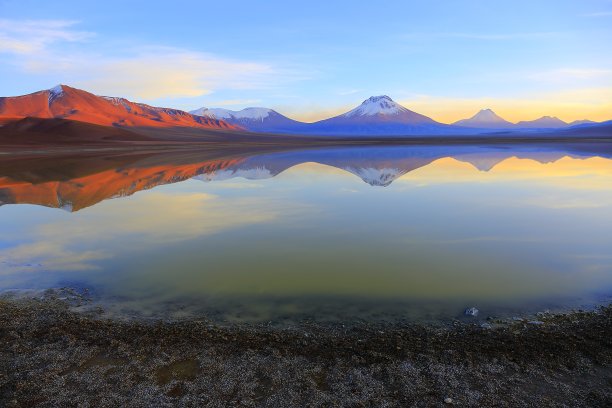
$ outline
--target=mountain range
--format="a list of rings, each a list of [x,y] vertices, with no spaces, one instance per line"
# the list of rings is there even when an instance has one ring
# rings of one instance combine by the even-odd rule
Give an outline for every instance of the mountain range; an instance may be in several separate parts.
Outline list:
[[[343,114],[312,123],[306,123],[293,120],[269,108],[248,108],[238,111],[215,108],[201,108],[189,112],[192,114],[222,120],[250,131],[257,132],[322,135],[378,136],[387,135],[393,136],[402,135],[461,135],[487,133],[492,131],[551,130],[583,125],[598,125],[595,121],[581,120],[568,123],[555,117],[545,116],[534,120],[515,123],[505,120],[490,109],[483,109],[470,118],[457,121],[451,124],[440,123],[431,118],[408,109],[394,101],[387,95],[369,97],[355,108]]]
[[[59,85],[53,88],[17,97],[0,97],[0,124],[31,118],[77,121],[100,126],[128,129],[198,129],[280,134],[332,136],[399,136],[422,135],[475,135],[502,131],[507,132],[533,132],[599,126],[600,124],[587,120],[567,123],[555,117],[545,116],[535,120],[512,123],[502,118],[490,109],[484,109],[469,118],[449,124],[445,124],[406,108],[385,95],[370,97],[353,109],[341,115],[311,123],[305,123],[291,119],[272,109],[259,107],[252,107],[237,111],[219,108],[201,108],[188,112],[176,109],[159,107],[133,102],[121,97],[100,96],[65,85]],[[53,127],[47,123],[38,128]],[[608,127],[610,122],[603,122]]]

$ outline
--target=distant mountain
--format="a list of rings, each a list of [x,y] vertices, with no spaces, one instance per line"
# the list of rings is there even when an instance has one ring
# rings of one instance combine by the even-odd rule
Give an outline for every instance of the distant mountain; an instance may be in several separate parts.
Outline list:
[[[576,120],[572,122],[569,123],[569,126],[592,125],[599,123],[591,120],[582,119],[584,120]]]
[[[308,132],[315,134],[356,135],[397,135],[420,134],[443,134],[449,131],[453,127],[438,122],[428,117],[410,110],[393,101],[389,96],[372,96],[354,109],[341,115],[328,119],[313,123],[308,126]]]
[[[275,132],[275,133],[287,131],[292,132],[305,126],[305,124],[291,119],[271,109],[258,107],[250,107],[239,111],[235,111],[219,108],[200,108],[189,112],[194,115],[225,121],[227,123],[241,127],[249,131],[258,132]]]
[[[510,128],[514,126],[514,124],[502,118],[490,109],[483,109],[470,118],[457,121],[452,124],[456,126],[475,128],[486,129],[501,129]]]
[[[567,137],[604,137],[608,138],[612,137],[612,121],[605,121],[592,124],[578,125],[579,126],[569,127],[565,129],[556,129],[548,134],[555,135]]]
[[[313,123],[304,123],[290,119],[271,109],[265,108],[247,108],[240,111],[234,111],[216,108],[211,109],[202,108],[189,112],[195,115],[223,120],[231,124],[239,126],[250,131],[261,132],[320,135],[342,135],[346,136],[367,135],[381,135],[436,134],[446,133],[454,127],[439,123],[428,117],[409,110],[397,103],[387,96],[374,96],[364,101],[361,105],[346,113],[332,118]]]
[[[516,128],[533,129],[546,129],[567,127],[568,123],[565,122],[556,117],[544,116],[538,119],[530,121],[521,121],[516,124]]]
[[[211,139],[251,140],[252,135],[233,131],[246,130],[252,132],[319,136],[347,136],[351,137],[370,136],[440,136],[463,135],[470,136],[485,135],[499,130],[530,133],[574,127],[578,130],[601,125],[588,120],[575,121],[570,124],[549,115],[533,121],[524,121],[514,125],[500,117],[489,109],[482,110],[471,118],[458,121],[451,125],[440,123],[428,117],[405,108],[386,95],[370,97],[355,108],[343,114],[313,123],[305,123],[293,120],[271,109],[253,107],[238,111],[201,108],[191,112],[136,103],[120,97],[97,96],[89,92],[64,85],[59,85],[53,88],[17,97],[0,97],[0,127],[25,118],[60,119],[118,128],[139,128],[134,130],[160,140],[191,141],[201,139],[205,130],[227,130],[228,132],[206,132]],[[62,124],[66,129],[82,129],[82,125],[73,126]],[[50,128],[46,132],[57,132],[57,127],[46,124]],[[37,139],[42,142],[40,123]],[[597,128],[596,133],[601,133],[604,128]],[[101,140],[111,140],[104,136]]]
[[[64,85],[59,85],[53,88],[22,96],[10,97],[0,97],[0,118],[18,119],[27,117],[46,118],[60,118],[106,126],[161,128],[178,127],[185,127],[215,129],[238,129],[238,127],[219,120],[193,115],[181,110],[166,108],[153,107],[145,104],[135,103],[123,98],[98,96],[88,92]]]

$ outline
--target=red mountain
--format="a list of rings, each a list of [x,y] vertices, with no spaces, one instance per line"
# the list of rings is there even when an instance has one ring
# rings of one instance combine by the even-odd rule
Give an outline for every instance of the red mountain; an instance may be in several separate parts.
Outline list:
[[[26,117],[51,118],[62,118],[106,126],[141,127],[167,128],[172,127],[187,127],[213,129],[241,129],[224,121],[193,115],[181,110],[155,107],[139,103],[135,103],[123,98],[98,96],[88,92],[64,85],[59,85],[54,88],[16,97],[0,97],[0,123]]]

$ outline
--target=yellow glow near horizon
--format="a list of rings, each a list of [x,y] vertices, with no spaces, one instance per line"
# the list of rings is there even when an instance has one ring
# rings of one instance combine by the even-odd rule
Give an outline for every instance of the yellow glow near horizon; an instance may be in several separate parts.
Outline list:
[[[396,101],[406,108],[430,117],[435,120],[444,123],[452,123],[458,120],[469,118],[482,109],[490,108],[501,117],[511,122],[516,122],[524,120],[532,120],[545,116],[555,116],[567,122],[585,119],[596,121],[603,121],[612,120],[612,88],[602,88],[579,89],[536,95],[526,95],[521,97],[509,98],[484,97],[478,98],[457,98],[422,95],[411,98],[397,98]],[[358,103],[351,105],[345,105],[338,107],[299,109],[288,107],[279,110],[294,119],[309,122],[325,119],[344,113],[354,108]]]
[[[542,163],[532,159],[512,157],[502,160],[487,172],[480,171],[459,156],[455,158],[447,157],[436,160],[429,164],[406,174],[397,179],[394,183],[405,181],[417,181],[425,184],[446,183],[483,182],[497,183],[504,181],[522,181],[526,180],[544,183],[548,185],[558,185],[567,188],[582,190],[609,190],[612,176],[612,160],[599,157],[593,157],[582,159],[577,159],[566,156],[548,163]]]

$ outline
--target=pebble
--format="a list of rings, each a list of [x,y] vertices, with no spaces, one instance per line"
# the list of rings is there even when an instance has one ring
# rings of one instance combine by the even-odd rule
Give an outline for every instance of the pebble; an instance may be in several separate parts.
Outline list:
[[[486,329],[491,329],[492,327],[492,325],[488,323],[482,323],[480,326],[481,328]]]
[[[474,316],[474,317],[478,315],[479,311],[476,307],[470,307],[472,308],[467,308],[464,313],[465,315],[470,316]]]
[[[451,404],[453,403],[453,399],[448,397],[444,399],[444,403],[447,404]]]
[[[535,325],[543,325],[544,323],[545,322],[534,320],[533,321],[529,321],[528,324]]]

